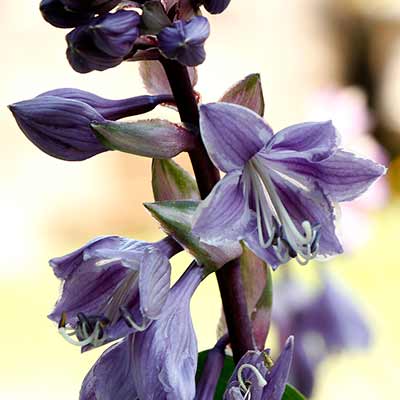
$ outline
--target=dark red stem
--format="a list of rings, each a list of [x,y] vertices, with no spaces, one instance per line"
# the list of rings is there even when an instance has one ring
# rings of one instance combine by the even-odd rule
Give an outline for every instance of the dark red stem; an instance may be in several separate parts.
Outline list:
[[[216,272],[219,287],[226,319],[230,341],[234,358],[236,362],[249,350],[254,348],[254,344],[250,320],[248,316],[247,307],[240,271],[240,266],[238,260],[233,260],[225,265]],[[175,61],[162,58],[161,62],[167,75],[182,122],[196,134],[199,135],[199,110],[189,76],[187,68]],[[220,178],[219,172],[212,163],[200,138],[198,147],[189,154],[202,199],[206,198]]]

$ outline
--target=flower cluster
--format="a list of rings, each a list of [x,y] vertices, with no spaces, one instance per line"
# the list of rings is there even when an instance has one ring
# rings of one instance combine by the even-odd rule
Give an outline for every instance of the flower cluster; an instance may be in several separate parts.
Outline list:
[[[80,394],[80,400],[116,400],[139,399],[210,400],[219,391],[225,400],[280,400],[286,391],[293,355],[303,350],[305,330],[296,329],[300,346],[295,346],[289,325],[298,320],[287,311],[283,314],[290,319],[281,330],[283,350],[274,363],[269,349],[264,350],[271,318],[272,292],[271,271],[295,258],[300,264],[341,253],[343,248],[337,236],[334,204],[355,199],[386,171],[383,166],[350,153],[341,147],[339,134],[331,122],[310,122],[294,125],[275,133],[263,118],[264,100],[259,74],[250,75],[227,91],[217,103],[198,105],[201,97],[192,90],[198,77],[194,67],[205,60],[204,43],[209,34],[209,22],[199,12],[201,6],[211,13],[221,13],[228,5],[230,0],[166,0],[128,1],[106,0],[42,0],[40,8],[45,19],[59,28],[74,28],[67,36],[67,57],[73,68],[82,73],[114,67],[125,60],[144,61],[140,69],[149,94],[113,101],[78,89],[57,89],[9,106],[19,127],[37,147],[51,156],[69,161],[80,161],[112,149],[152,158],[152,184],[155,202],[144,204],[169,236],[152,243],[115,236],[97,237],[73,252],[49,261],[55,275],[62,283],[61,294],[49,318],[58,324],[58,331],[67,341],[85,351],[112,342],[116,342],[105,351],[86,376]],[[203,371],[198,370],[197,340],[190,314],[190,299],[204,278],[213,273],[218,275],[224,307],[223,336],[209,353]],[[306,310],[307,318],[300,319],[318,331],[320,322],[335,311],[328,289]],[[166,104],[179,111],[182,125],[159,119],[126,121],[120,119],[144,113]],[[170,287],[171,257],[185,249],[195,258],[176,283]],[[170,159],[183,152],[189,152],[196,179]],[[320,329],[329,346],[342,346],[340,326],[326,334],[325,325]],[[230,343],[236,365],[229,372],[229,383],[219,380],[222,369],[229,358],[226,349]],[[218,169],[226,174],[220,181]]]
[[[209,35],[209,24],[206,18],[198,15],[198,5],[192,5],[190,1],[182,0],[160,2],[156,0],[131,2],[127,3],[120,0],[98,0],[88,1],[58,0],[42,0],[40,7],[41,12],[45,20],[54,26],[60,28],[75,28],[66,35],[67,46],[67,59],[74,70],[80,73],[87,73],[95,70],[102,71],[117,66],[125,60],[134,59],[157,59],[160,52],[168,58],[177,60],[185,65],[193,66],[202,63],[205,58],[204,43]],[[221,13],[228,5],[230,1],[205,1],[204,6],[211,13]]]

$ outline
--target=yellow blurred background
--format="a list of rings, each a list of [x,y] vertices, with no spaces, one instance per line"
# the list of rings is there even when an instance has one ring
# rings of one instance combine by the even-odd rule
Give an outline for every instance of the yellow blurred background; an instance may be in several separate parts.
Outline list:
[[[46,317],[58,296],[59,285],[47,263],[49,258],[67,253],[97,235],[114,234],[145,240],[154,240],[163,236],[158,227],[141,205],[145,201],[151,201],[150,170],[151,160],[113,152],[105,153],[80,163],[66,163],[47,156],[32,145],[18,129],[6,105],[58,87],[77,87],[111,99],[146,94],[135,64],[128,63],[102,73],[77,74],[69,66],[65,57],[65,30],[54,28],[43,21],[38,10],[39,0],[1,0],[0,43],[2,51],[0,70],[2,153],[0,160],[1,188],[0,204],[1,238],[0,296],[1,312],[0,399],[77,400],[82,379],[102,350],[81,354],[58,335],[56,328]],[[199,89],[205,102],[218,99],[229,86],[253,71],[261,73],[266,101],[266,117],[275,130],[304,120],[309,113],[309,99],[321,89],[364,83],[372,96],[378,136],[393,158],[399,154],[400,132],[400,6],[398,1],[262,0],[243,1],[234,0],[224,15],[211,18],[212,34],[206,45],[208,59],[199,69]],[[399,244],[400,203],[395,191],[400,189],[400,161],[396,161],[390,176],[393,193],[385,207],[370,214],[372,230],[367,242],[349,255],[332,260],[333,271],[349,285],[357,298],[362,301],[374,333],[374,346],[366,353],[346,353],[330,358],[318,371],[317,400],[355,399],[371,400],[396,398],[400,355],[400,324],[398,311],[400,272],[400,264],[396,256]],[[192,305],[200,350],[213,346],[221,306],[215,280],[210,276],[195,295]],[[358,55],[366,56],[374,80],[372,84],[355,73]],[[174,259],[174,277],[178,276],[190,259],[180,255]],[[156,109],[151,115],[176,118],[172,111]],[[307,276],[313,274],[311,265],[307,267],[291,266]],[[365,35],[358,42],[353,39],[361,30]],[[181,157],[181,161],[188,167],[187,158]],[[354,42],[362,47],[361,53]]]

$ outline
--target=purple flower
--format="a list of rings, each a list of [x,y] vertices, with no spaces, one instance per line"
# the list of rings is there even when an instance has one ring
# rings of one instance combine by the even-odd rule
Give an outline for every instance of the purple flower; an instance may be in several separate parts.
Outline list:
[[[244,239],[247,245],[261,258],[275,268],[295,257],[302,265],[318,255],[327,256],[343,252],[335,232],[333,202],[349,201],[360,195],[385,171],[384,167],[369,160],[360,158],[339,148],[339,135],[330,122],[320,123],[305,123],[291,126],[275,134],[260,116],[246,108],[223,102],[200,106],[200,127],[203,141],[214,164],[226,174],[199,208],[193,226],[193,232],[206,242],[217,244],[227,240]]]
[[[292,367],[289,381],[307,397],[311,396],[314,388],[316,370],[319,364],[331,354],[335,354],[340,351],[359,348],[363,349],[369,346],[371,338],[370,331],[358,307],[348,293],[325,271],[321,272],[322,286],[317,292],[311,293],[297,280],[287,276],[274,287],[274,302],[273,319],[278,329],[282,344],[288,335],[296,335],[296,346],[294,351]]]
[[[18,125],[28,139],[44,152],[52,156],[63,160],[72,161],[80,161],[91,157],[95,155],[108,150],[104,145],[100,143],[90,126],[91,122],[104,122],[105,120],[94,108],[80,101],[53,96],[40,96],[31,100],[23,101],[17,103],[9,106],[9,107],[15,118]]]
[[[95,347],[125,336],[129,333],[146,329],[153,321],[159,318],[167,299],[170,285],[170,264],[167,260],[182,249],[170,237],[156,243],[148,243],[115,236],[98,237],[70,254],[50,260],[54,273],[63,282],[61,295],[49,317],[52,320],[59,323],[59,332],[71,343],[83,347],[89,345]],[[77,340],[73,339],[76,334]]]
[[[40,10],[44,19],[49,23],[54,26],[60,28],[71,28],[82,25],[86,24],[90,21],[94,14],[90,11],[80,12],[75,12],[68,8],[63,4],[61,0],[42,0],[40,4]]]
[[[117,120],[126,117],[145,113],[151,111],[158,105],[165,103],[169,103],[173,102],[173,96],[168,94],[163,94],[151,96],[147,95],[118,100],[114,100],[106,99],[89,92],[73,88],[61,88],[45,92],[37,97],[48,96],[53,96],[61,98],[80,101],[92,107],[107,120]]]
[[[240,360],[229,382],[223,398],[225,400],[243,400],[247,399],[258,400],[281,400],[285,390],[291,364],[293,354],[294,342],[293,337],[289,337],[282,352],[274,364],[269,355],[269,349],[263,352],[257,351],[248,351]]]
[[[165,399],[184,400],[193,399],[195,395],[195,375],[197,364],[197,342],[190,315],[190,300],[193,293],[203,278],[203,269],[193,263],[171,290],[161,315],[158,320],[153,322],[146,330],[131,335],[119,344],[107,350],[90,370],[83,383],[79,400],[104,400]]]
[[[139,31],[140,15],[134,11],[120,10],[112,14],[108,14],[92,19],[90,24],[78,27],[68,34],[66,38],[68,43],[67,56],[69,62],[74,70],[81,73],[85,73],[96,70],[102,71],[119,65],[132,50],[134,43],[139,35]]]
[[[89,12],[104,13],[110,11],[120,3],[121,3],[121,0],[83,0],[85,1],[79,0],[59,0],[64,4],[66,8],[78,12]]]
[[[212,14],[219,14],[223,12],[228,6],[231,0],[203,0],[203,4],[206,9],[206,10]]]
[[[188,21],[179,20],[173,23],[173,25],[162,29],[158,36],[160,50],[167,58],[174,59],[185,65],[190,66],[198,65],[204,62],[205,58],[204,42],[208,38],[210,31],[208,20],[205,17],[197,16]]]
[[[102,98],[91,93],[76,89],[66,89],[53,90],[42,94],[31,100],[20,102],[9,106],[19,126],[26,136],[30,140],[43,151],[52,156],[63,160],[74,161],[83,160],[110,149],[100,142],[91,127],[92,123],[106,122],[105,118],[113,120],[150,111],[159,104],[172,99],[171,95],[142,96],[119,100],[111,100]]]

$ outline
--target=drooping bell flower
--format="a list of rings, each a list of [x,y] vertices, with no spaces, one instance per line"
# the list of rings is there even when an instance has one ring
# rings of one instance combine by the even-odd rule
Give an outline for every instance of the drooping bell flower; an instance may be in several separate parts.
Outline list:
[[[87,375],[83,383],[80,395],[80,400],[123,400],[152,399],[165,400],[169,399],[180,400],[194,399],[195,393],[195,375],[197,364],[197,342],[190,314],[190,300],[193,293],[203,278],[203,269],[194,262],[171,290],[160,317],[145,330],[131,335],[119,344],[106,351],[95,364]]]
[[[139,31],[140,15],[134,11],[121,10],[95,18],[91,20],[90,24],[81,26],[75,29],[66,36],[68,45],[67,54],[68,61],[74,70],[81,73],[87,73],[94,70],[102,71],[119,65],[132,50],[135,42],[139,35]]]
[[[231,0],[203,0],[203,4],[206,9],[206,10],[212,14],[219,14],[223,12],[228,6]]]
[[[349,293],[331,276],[325,271],[320,271],[321,287],[316,291],[309,291],[299,280],[287,275],[274,286],[275,293],[274,298],[273,321],[277,328],[282,346],[288,334],[293,334],[296,338],[296,344],[293,356],[293,361],[289,381],[307,397],[311,397],[315,385],[316,373],[318,367],[330,354],[357,349],[364,349],[368,347],[371,341],[371,333],[367,323],[359,307]]]
[[[59,324],[59,331],[68,342],[83,347],[87,346],[96,347],[125,336],[132,332],[144,330],[155,320],[159,318],[168,297],[170,282],[170,264],[168,259],[182,249],[170,237],[155,243],[148,243],[115,236],[106,236],[94,239],[79,249],[67,255],[49,260],[54,272],[62,282],[62,292],[49,318]]]
[[[385,172],[385,168],[367,159],[360,158],[339,148],[339,135],[331,123],[304,123],[288,127],[275,134],[260,116],[246,108],[237,105],[224,103],[215,103],[200,106],[200,127],[202,139],[214,164],[226,174],[199,208],[193,226],[193,233],[199,236],[203,241],[215,244],[228,240],[244,240],[250,249],[274,268],[294,258],[303,265],[318,255],[327,256],[342,253],[342,247],[335,233],[335,218],[333,202],[350,201],[360,195],[379,177]]]
[[[293,356],[294,342],[293,337],[289,337],[282,352],[274,364],[269,355],[269,349],[262,352],[258,351],[248,351],[240,360],[229,382],[223,398],[225,400],[244,400],[248,399],[257,400],[281,400],[285,390]]]
[[[204,48],[204,44],[210,33],[210,29],[208,21],[205,17],[197,16],[187,21],[179,20],[175,22],[170,26],[163,28],[158,35],[159,47],[164,56],[170,59],[175,59],[182,64],[188,66],[195,66],[204,62],[206,55]]]
[[[94,14],[92,11],[78,12],[72,10],[66,7],[61,0],[42,0],[40,4],[40,10],[43,17],[47,22],[56,27],[61,28],[73,28],[82,25],[86,24],[93,18]]]
[[[9,106],[20,128],[30,141],[47,154],[60,159],[70,161],[81,161],[116,147],[109,148],[99,140],[92,128],[92,124],[108,123],[112,120],[149,111],[162,102],[172,100],[170,95],[143,96],[119,100],[108,100],[87,92],[76,89],[59,89],[44,93],[33,99],[16,103]],[[128,139],[130,150],[137,154],[142,154],[145,148],[148,154],[152,147],[156,152],[149,155],[155,157],[163,157],[159,150],[168,150],[168,146],[162,148],[152,145],[159,137],[144,135],[142,130],[130,135]],[[175,138],[173,150],[179,152],[185,149],[193,138],[190,134],[170,123],[162,133],[169,127],[170,141]],[[139,136],[139,141],[135,135]]]

